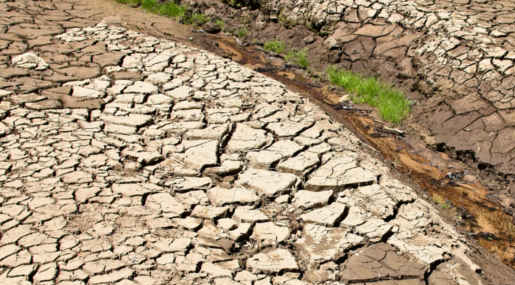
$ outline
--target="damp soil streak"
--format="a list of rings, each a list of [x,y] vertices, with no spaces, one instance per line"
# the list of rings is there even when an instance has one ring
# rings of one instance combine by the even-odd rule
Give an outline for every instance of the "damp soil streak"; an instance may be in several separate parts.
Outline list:
[[[391,163],[392,168],[402,174],[407,182],[428,193],[430,197],[435,194],[449,201],[463,213],[461,221],[456,221],[460,230],[476,240],[482,246],[494,253],[506,264],[515,269],[515,226],[510,215],[506,213],[501,205],[492,201],[488,198],[489,190],[479,183],[465,183],[449,178],[449,173],[460,172],[468,167],[462,163],[453,160],[444,154],[432,150],[419,140],[412,137],[404,138],[379,131],[384,129],[384,125],[359,110],[340,110],[330,98],[339,98],[342,94],[331,94],[327,89],[312,83],[311,79],[303,77],[293,70],[270,69],[262,68],[267,65],[263,52],[252,46],[243,48],[233,39],[221,36],[211,35],[203,35],[202,39],[195,37],[194,43],[221,56],[229,57],[233,60],[257,71],[267,70],[262,73],[285,84],[288,88],[305,96],[325,110],[334,119],[343,124],[351,130],[359,137],[375,148],[381,154],[383,158]]]

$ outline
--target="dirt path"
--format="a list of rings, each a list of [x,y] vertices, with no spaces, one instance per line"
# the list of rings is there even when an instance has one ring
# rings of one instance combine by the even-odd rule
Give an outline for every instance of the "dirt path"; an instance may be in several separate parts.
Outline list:
[[[319,107],[282,84],[229,60],[173,40],[194,37],[187,29],[170,21],[109,3],[100,4],[87,1],[1,1],[0,45],[0,185],[0,284],[274,284],[376,284],[380,285],[437,284],[512,284],[515,273],[480,250],[441,218],[437,210],[394,176],[383,162],[369,154],[370,148]]]

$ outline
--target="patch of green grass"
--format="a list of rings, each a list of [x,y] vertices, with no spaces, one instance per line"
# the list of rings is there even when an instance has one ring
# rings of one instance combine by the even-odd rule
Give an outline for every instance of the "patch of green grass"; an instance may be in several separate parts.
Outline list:
[[[193,13],[191,17],[191,24],[195,25],[196,26],[200,26],[207,22],[209,20],[208,17],[201,13]]]
[[[225,24],[223,20],[219,19],[215,20],[215,23],[220,29],[221,30],[223,31],[225,26]]]
[[[329,81],[334,84],[342,87],[347,91],[352,93],[352,101],[355,103],[364,103],[376,108],[377,108],[382,118],[387,121],[398,124],[409,114],[410,109],[410,105],[409,101],[402,92],[372,77],[365,78],[355,73],[349,71],[328,67],[327,72]]]
[[[163,15],[172,18],[181,19],[185,14],[187,9],[183,6],[176,4],[172,2],[168,2],[168,3],[163,4],[158,8],[157,12],[161,15]]]
[[[199,26],[204,24],[209,20],[208,17],[203,14],[199,13],[191,13],[191,11],[188,11],[188,7],[183,5],[178,4],[173,1],[161,2],[158,0],[115,0],[118,2],[124,4],[138,4],[144,9],[150,12],[173,18],[182,22],[186,24],[191,24]]]
[[[439,205],[442,209],[447,209],[451,207],[451,204],[441,196],[439,194],[433,193],[432,197],[434,202]]]
[[[264,44],[264,49],[268,51],[274,52],[278,54],[280,54],[284,51],[286,47],[284,43],[281,41],[269,41]]]
[[[306,49],[301,49],[303,50],[291,50],[286,54],[285,59],[288,61],[298,65],[299,66],[304,69],[307,69],[309,65],[309,61],[307,57],[307,53]]]
[[[159,6],[161,6],[161,4],[156,0],[142,0],[141,3],[141,7],[146,10],[152,12],[158,12]],[[163,3],[162,5],[164,5]]]
[[[247,36],[248,35],[248,31],[246,27],[242,27],[238,28],[235,32],[236,36],[239,38],[243,38]]]

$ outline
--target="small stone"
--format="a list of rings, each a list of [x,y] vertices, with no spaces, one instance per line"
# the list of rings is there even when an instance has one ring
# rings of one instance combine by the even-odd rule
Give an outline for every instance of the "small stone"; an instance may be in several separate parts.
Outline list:
[[[373,182],[377,180],[377,174],[364,168],[357,166],[357,154],[352,152],[343,152],[332,158],[311,174],[306,184],[306,188],[313,190],[322,190],[326,188],[331,188],[348,185]]]
[[[303,147],[299,145],[293,141],[287,140],[280,140],[271,145],[267,150],[270,151],[280,154],[283,157],[289,157],[300,151]]]
[[[277,169],[284,172],[287,172],[299,175],[303,174],[317,164],[319,161],[318,155],[312,152],[304,152],[300,154],[286,160],[278,164]]]
[[[39,70],[43,70],[47,69],[49,65],[41,58],[34,53],[33,52],[29,52],[21,55],[15,56],[12,60],[12,64],[22,68],[32,69]]]
[[[198,189],[206,189],[211,187],[212,183],[211,179],[208,177],[180,177],[170,181],[167,185],[168,186],[172,187],[173,190],[180,192],[185,192]]]
[[[221,26],[218,24],[212,21],[210,21],[202,26],[204,30],[208,33],[215,34],[220,32],[221,30]]]
[[[166,95],[178,100],[182,100],[186,99],[192,95],[193,88],[186,86],[181,86],[179,87],[174,89],[166,92]],[[170,84],[168,83],[163,86],[163,90],[171,89],[172,86],[167,85]],[[175,84],[172,80],[172,82],[169,82],[175,86]]]
[[[309,36],[306,36],[303,40],[305,44],[310,44],[314,42],[315,42],[316,39],[311,35],[307,35]]]
[[[46,263],[48,264],[41,265],[38,269],[36,273],[33,278],[34,282],[39,283],[39,282],[48,281],[54,280],[57,274],[57,268],[55,263]]]
[[[373,38],[384,36],[391,32],[394,28],[390,25],[383,26],[368,24],[366,24],[354,32],[354,34],[364,36],[371,37],[375,37]]]
[[[171,74],[163,72],[157,72],[149,75],[146,79],[146,81],[148,81],[153,84],[162,84],[168,82],[170,79],[171,81]]]
[[[173,100],[171,97],[164,95],[160,94],[156,94],[148,97],[147,102],[148,104],[153,105],[168,105],[171,107]]]
[[[268,168],[274,163],[278,161],[282,158],[282,155],[276,152],[265,150],[261,151],[256,151],[248,152],[246,156],[247,160],[249,161],[249,165],[258,168]]]
[[[91,98],[99,98],[103,97],[103,93],[97,90],[89,88],[85,88],[80,86],[73,86],[73,91],[72,96],[76,97]]]
[[[46,99],[48,100],[42,100],[44,101],[26,103],[25,105],[28,109],[37,110],[41,110],[58,109],[62,108],[62,102],[58,100],[54,100]]]
[[[187,217],[182,219],[177,219],[175,220],[177,224],[189,230],[194,230],[198,228],[199,228],[202,223],[202,219],[195,218],[191,217]]]

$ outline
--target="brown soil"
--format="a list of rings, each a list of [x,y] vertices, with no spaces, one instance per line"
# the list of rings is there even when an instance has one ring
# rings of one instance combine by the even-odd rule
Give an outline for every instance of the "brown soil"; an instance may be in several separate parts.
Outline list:
[[[402,179],[432,197],[435,193],[452,203],[451,209],[443,209],[442,213],[464,233],[498,256],[506,264],[515,269],[515,229],[510,212],[514,205],[501,205],[488,186],[508,182],[493,169],[480,168],[455,159],[463,157],[445,147],[428,144],[427,130],[415,122],[406,123],[400,128],[410,130],[402,134],[379,121],[377,114],[365,106],[355,106],[349,110],[342,110],[334,99],[341,97],[340,91],[325,87],[321,71],[341,57],[340,51],[329,51],[322,45],[323,39],[318,34],[303,27],[284,27],[284,23],[255,21],[260,17],[258,11],[234,9],[225,6],[215,9],[216,14],[224,19],[226,32],[234,31],[243,26],[247,27],[249,33],[244,39],[236,40],[230,35],[210,35],[179,24],[172,20],[152,15],[141,10],[127,7],[110,1],[94,0],[87,4],[97,11],[103,11],[95,17],[102,18],[108,16],[109,21],[145,33],[191,44],[229,58],[283,82],[295,91],[310,97],[336,119],[343,123],[378,150],[381,156],[391,162],[392,168],[399,172]],[[432,91],[431,87],[423,84],[415,79],[404,76],[417,63],[403,63],[374,59],[358,60],[340,63],[347,68],[369,75],[378,75],[404,90],[411,99],[424,98],[426,93]],[[281,38],[290,47],[300,49],[309,47],[310,73],[287,64],[282,57],[265,53],[261,48],[264,41]],[[484,276],[495,284],[511,284],[515,278],[515,273],[478,247],[476,261],[484,271]],[[195,7],[205,11],[221,2],[198,1]],[[368,47],[365,41],[355,49],[363,53]],[[484,169],[488,171],[491,178],[484,181]]]

